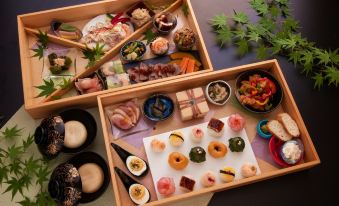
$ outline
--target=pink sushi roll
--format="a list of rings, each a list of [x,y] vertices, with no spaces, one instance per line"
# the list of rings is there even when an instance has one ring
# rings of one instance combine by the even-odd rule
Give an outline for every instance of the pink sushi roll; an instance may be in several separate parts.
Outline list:
[[[157,189],[160,194],[166,196],[172,195],[175,191],[175,184],[173,178],[169,177],[163,177],[159,179],[157,183]]]
[[[244,118],[240,115],[236,113],[234,114],[233,114],[229,117],[228,122],[229,127],[235,132],[237,132],[241,131],[244,127],[246,122]]]

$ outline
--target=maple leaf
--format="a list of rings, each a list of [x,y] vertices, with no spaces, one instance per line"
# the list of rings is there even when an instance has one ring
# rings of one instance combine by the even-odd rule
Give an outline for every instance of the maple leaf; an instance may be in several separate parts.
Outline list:
[[[279,5],[283,6],[287,6],[288,2],[288,0],[275,0],[275,2],[279,3]]]
[[[324,78],[321,73],[317,73],[311,78],[315,80],[314,84],[314,88],[320,90],[321,87],[323,86]]]
[[[29,134],[26,140],[24,138],[22,141],[22,145],[24,149],[25,150],[31,146],[34,142],[34,135]]]
[[[257,55],[255,56],[259,59],[263,59],[267,58],[268,54],[268,48],[264,47],[266,46],[260,45],[256,50]]]
[[[260,24],[262,28],[266,29],[268,31],[272,31],[276,29],[276,23],[273,21],[267,18],[263,18],[259,20],[259,24]]]
[[[336,51],[330,51],[329,53],[331,61],[335,64],[339,63],[339,58],[338,49],[334,50]]]
[[[0,186],[1,186],[4,180],[8,180],[8,175],[10,171],[9,170],[7,166],[1,166],[0,169]]]
[[[24,184],[21,180],[21,179],[15,177],[11,177],[11,179],[6,182],[8,185],[8,186],[5,191],[4,193],[11,191],[12,197],[12,201],[13,199],[17,193],[18,191],[21,195],[22,193],[22,191]]]
[[[17,159],[16,158],[13,162],[8,165],[10,172],[11,173],[15,174],[17,176],[21,174],[22,169],[21,162]]]
[[[42,59],[44,55],[44,50],[43,46],[39,45],[38,44],[37,48],[31,50],[35,52],[35,54],[31,57],[38,57],[40,61],[41,57]]]
[[[276,39],[275,42],[280,45],[281,48],[288,49],[292,49],[292,50],[296,47],[297,43],[295,40],[296,39],[287,38],[285,39]]]
[[[47,45],[49,41],[47,32],[42,32],[41,30],[37,31],[40,32],[35,36],[38,38],[38,42],[45,50],[47,47]]]
[[[16,146],[15,144],[10,147],[8,147],[7,152],[7,156],[5,156],[11,159],[12,160],[16,160],[14,159],[20,158],[18,157],[24,153],[23,148],[23,146]]]
[[[327,67],[327,69],[325,71],[326,74],[325,77],[328,81],[328,85],[334,84],[337,87],[339,83],[339,70],[334,67]]]
[[[302,73],[305,73],[307,77],[309,74],[310,74],[313,68],[313,64],[308,63],[304,63],[303,66]]]
[[[237,23],[244,24],[248,23],[249,21],[249,19],[247,15],[243,12],[237,12],[234,10],[233,20]]]
[[[301,53],[298,51],[291,51],[293,52],[289,53],[289,58],[288,60],[293,62],[295,66],[296,66],[299,61],[300,61]]]
[[[244,30],[240,29],[238,30],[232,31],[232,33],[234,36],[234,38],[242,39],[246,37],[246,32]]]
[[[238,55],[242,56],[246,54],[249,50],[249,46],[247,41],[244,39],[242,39],[240,40],[234,44],[238,45],[238,47],[237,51]]]
[[[69,88],[71,86],[72,82],[71,78],[65,79],[67,78],[63,78],[63,82],[57,86],[61,87],[60,88],[64,90],[65,89]]]
[[[23,186],[24,186],[28,189],[31,184],[32,180],[32,178],[28,175],[23,175],[20,179],[21,182]]]
[[[317,64],[324,64],[325,66],[331,61],[330,58],[331,57],[329,52],[325,50],[317,49],[316,51],[315,49],[316,56],[319,60],[319,63]]]
[[[296,31],[299,27],[298,22],[292,18],[290,17],[289,17],[284,20],[286,21],[283,21],[282,26],[283,29],[289,31]]]
[[[189,8],[187,4],[186,3],[182,5],[181,9],[185,16],[187,17],[189,14]]]
[[[219,29],[223,27],[227,24],[227,17],[226,15],[222,13],[223,14],[216,15],[211,19],[209,21],[212,26],[218,29]]]
[[[156,32],[157,31],[151,28],[149,28],[149,30],[148,28],[144,34],[144,40],[147,40],[147,44],[146,42],[147,45],[153,41],[158,35],[158,33]]]
[[[251,6],[258,14],[259,15],[266,15],[268,12],[269,7],[268,6],[263,0],[252,0],[249,2]]]
[[[39,163],[40,160],[38,159],[34,159],[33,155],[31,155],[30,158],[25,160],[23,164],[24,166],[24,168],[27,174],[33,174],[38,167],[39,169],[40,164]]]
[[[25,196],[23,200],[19,202],[17,202],[19,205],[24,206],[35,206],[35,202],[31,201],[28,197]]]
[[[274,6],[272,6],[269,8],[269,12],[272,18],[275,19],[280,15],[280,11],[278,7],[273,5]]]
[[[231,40],[232,34],[229,28],[225,26],[217,30],[216,31],[217,34],[216,37],[217,42],[220,44],[220,48],[221,47],[225,44],[230,42]]]
[[[101,57],[106,53],[103,50],[104,46],[105,46],[104,44],[100,45],[98,42],[95,47],[93,49],[86,47],[86,48],[82,50],[83,55],[84,55],[83,59],[87,59],[88,61],[88,65],[87,63],[86,68],[89,68],[95,65],[96,62],[101,59]]]
[[[48,80],[43,79],[44,84],[37,86],[34,87],[42,91],[40,91],[40,92],[35,98],[39,97],[43,97],[43,96],[47,97],[51,95],[53,92],[57,90],[55,87],[55,85],[52,79],[51,78],[48,82]]]
[[[20,130],[16,124],[15,126],[11,127],[12,128],[6,127],[4,131],[1,131],[1,137],[8,139],[14,139],[12,138],[18,137],[20,136],[23,129],[24,128],[20,128]]]
[[[37,194],[36,199],[35,205],[38,206],[47,206],[45,205],[52,206],[56,206],[56,202],[52,199],[49,193],[44,191],[45,192],[41,192]]]
[[[249,32],[249,34],[247,36],[249,41],[251,41],[258,42],[261,38],[259,34],[255,32]]]
[[[43,185],[44,182],[48,181],[48,177],[50,173],[49,169],[48,171],[48,167],[47,165],[45,166],[40,166],[38,171],[36,171],[37,181],[36,179],[36,184]]]

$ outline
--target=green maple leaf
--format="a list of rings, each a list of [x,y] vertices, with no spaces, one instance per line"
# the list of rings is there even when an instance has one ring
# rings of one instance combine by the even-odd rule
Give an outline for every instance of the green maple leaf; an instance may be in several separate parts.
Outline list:
[[[0,169],[0,187],[4,181],[4,180],[8,180],[8,175],[10,171],[9,170],[7,166],[5,165],[3,166],[1,166]]]
[[[22,183],[26,188],[27,189],[29,189],[30,184],[31,186],[32,178],[28,175],[23,175],[20,179],[20,180]]]
[[[40,61],[41,57],[42,59],[44,55],[44,50],[43,46],[39,45],[38,45],[36,49],[32,49],[33,53],[34,52],[36,53],[31,57],[38,57]]]
[[[98,42],[95,47],[95,48],[92,49],[87,47],[88,48],[83,49],[82,52],[84,56],[83,58],[88,60],[88,65],[87,63],[86,68],[89,68],[94,66],[96,62],[100,60],[101,58],[105,53],[103,50],[104,46],[105,46],[104,44],[100,45]]]
[[[303,66],[302,73],[305,73],[307,77],[312,71],[313,69],[313,64],[308,63],[304,63]]]
[[[336,51],[331,51],[329,52],[331,61],[333,61],[331,62],[335,64],[339,63],[339,58],[338,49],[334,50]]]
[[[27,174],[33,174],[38,167],[39,169],[40,163],[39,165],[40,160],[38,159],[34,159],[33,155],[31,155],[30,158],[25,160],[23,164],[24,166],[24,168]]]
[[[268,48],[264,47],[266,46],[260,45],[256,50],[256,57],[259,59],[263,59],[267,58],[268,54]]]
[[[248,54],[249,48],[248,42],[244,39],[242,39],[240,40],[239,41],[235,43],[238,47],[237,52],[239,56],[242,56],[246,54],[247,52]]]
[[[280,44],[279,44],[275,42],[274,42],[271,48],[272,52],[272,55],[275,55],[280,53],[282,49]]]
[[[286,49],[291,49],[293,50],[297,45],[297,43],[295,39],[287,38],[285,39],[276,39],[275,42],[276,43],[279,45],[280,45],[281,48]]]
[[[293,52],[289,53],[289,58],[288,60],[293,62],[296,67],[297,63],[299,63],[301,57],[301,53],[298,51],[291,51]]]
[[[216,34],[216,38],[217,42],[220,44],[220,48],[221,47],[225,44],[230,42],[232,37],[232,33],[228,27],[224,26],[225,27],[221,27],[221,28],[216,30],[217,36]]]
[[[185,16],[187,17],[189,14],[189,8],[187,4],[186,3],[182,5],[181,9]]]
[[[227,17],[226,15],[222,13],[223,14],[216,15],[211,19],[209,21],[210,24],[214,27],[218,29],[219,29],[223,27],[227,24]]]
[[[280,4],[278,5],[284,6],[288,6],[288,0],[276,0],[274,1]]]
[[[272,6],[269,8],[269,12],[272,18],[275,19],[280,15],[280,9],[276,6],[272,5],[274,6]]]
[[[317,49],[316,51],[315,49],[316,56],[319,60],[319,64],[324,64],[326,66],[331,60],[331,58],[330,60],[331,56],[329,52],[325,50]]]
[[[48,177],[51,171],[48,170],[48,166],[47,165],[45,166],[40,166],[38,170],[37,172],[36,170],[36,178],[37,176],[36,184],[43,185],[44,182],[48,181]]]
[[[327,67],[327,69],[325,71],[326,74],[325,77],[328,81],[328,85],[334,84],[337,87],[339,83],[339,70],[334,67]]]
[[[306,52],[302,52],[302,54],[301,61],[302,61],[306,64],[313,64],[314,56],[313,58],[313,53],[309,51],[304,51]]]
[[[22,169],[21,162],[17,159],[15,159],[15,160],[11,162],[8,166],[10,171],[10,173],[15,174],[17,176],[21,174],[22,173]]]
[[[149,29],[148,28],[144,34],[144,40],[147,40],[147,44],[146,42],[147,45],[151,43],[158,35],[158,34],[154,29],[150,28]]]
[[[267,4],[262,0],[252,0],[249,2],[251,6],[255,11],[256,9],[257,14],[260,15],[266,15],[268,12],[269,8]]]
[[[47,48],[47,45],[49,41],[47,32],[43,32],[40,30],[39,29],[39,34],[36,35],[38,39],[38,43],[45,49]]]
[[[321,75],[323,74],[317,73],[311,78],[315,80],[314,84],[314,88],[320,90],[320,89],[323,85],[324,81],[324,77]]]
[[[247,36],[249,41],[251,41],[258,42],[261,38],[259,34],[255,32],[249,32],[249,34]]]
[[[53,92],[57,90],[55,87],[55,85],[51,78],[49,81],[44,79],[43,80],[44,84],[37,86],[34,87],[40,90],[41,90],[39,94],[35,97],[38,98],[36,97],[41,97],[45,96],[46,97],[50,96]]]
[[[24,149],[25,150],[31,146],[34,142],[34,136],[30,134],[29,134],[26,140],[24,139],[23,138],[22,145]]]
[[[7,156],[10,160],[14,160],[20,157],[20,154],[21,156],[24,152],[23,150],[23,146],[16,146],[15,144],[10,147],[8,147],[7,152]]]
[[[14,139],[12,138],[18,137],[20,136],[23,129],[24,128],[20,128],[20,130],[16,124],[15,126],[11,127],[12,128],[6,127],[4,131],[1,131],[1,137],[8,139]]]
[[[241,39],[245,38],[246,36],[246,32],[242,29],[238,29],[240,30],[236,30],[232,31],[232,33],[234,36],[234,38]]]
[[[23,200],[19,202],[17,202],[19,205],[24,206],[35,206],[35,202],[31,201],[28,197],[24,197],[24,200]]]
[[[287,31],[296,31],[299,27],[298,22],[292,18],[290,17],[289,17],[285,19],[282,24],[282,28]]]
[[[281,9],[282,15],[285,17],[289,17],[290,15],[290,11],[288,7],[286,6],[282,6]]]
[[[48,192],[41,192],[37,194],[36,199],[35,205],[38,206],[47,206],[45,205],[52,206],[56,206],[56,202],[51,198]]]
[[[243,12],[237,12],[234,10],[233,20],[237,23],[244,24],[248,23],[249,21],[249,19],[247,15]]]
[[[5,191],[4,193],[11,191],[12,197],[12,201],[13,199],[17,193],[18,192],[22,195],[23,195],[22,190],[24,186],[24,184],[22,180],[18,178],[14,177],[10,177],[12,178],[6,182],[8,185],[8,186]]]
[[[62,90],[63,88],[63,90],[68,88],[72,85],[72,81],[71,78],[65,79],[67,78],[63,78],[63,82],[62,83],[58,85]]]
[[[272,20],[268,18],[262,18],[259,20],[259,24],[260,24],[262,28],[266,29],[268,31],[272,31],[276,29],[276,22],[275,22]]]

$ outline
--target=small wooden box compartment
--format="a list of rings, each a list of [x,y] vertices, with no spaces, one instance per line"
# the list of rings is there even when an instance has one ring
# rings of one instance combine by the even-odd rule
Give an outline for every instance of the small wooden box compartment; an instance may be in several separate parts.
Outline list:
[[[262,115],[255,115],[247,113],[240,109],[239,104],[236,100],[233,92],[230,101],[223,106],[217,106],[209,104],[211,110],[214,111],[214,117],[221,118],[229,115],[235,112],[239,113],[246,118],[246,131],[251,143],[256,135],[256,126],[259,120],[264,118],[269,119],[275,118],[276,114],[282,112],[288,112],[296,121],[301,133],[301,140],[303,141],[305,152],[303,162],[294,166],[283,168],[278,167],[262,158],[256,156],[261,172],[261,174],[256,176],[239,180],[229,183],[219,184],[212,187],[169,197],[159,200],[153,197],[151,202],[146,205],[162,205],[179,201],[197,196],[205,193],[221,191],[253,183],[310,168],[320,163],[320,160],[298,109],[278,63],[275,59],[267,61],[221,70],[193,76],[189,81],[186,79],[177,79],[173,80],[131,89],[127,91],[120,91],[113,93],[98,96],[98,103],[105,143],[111,175],[115,199],[118,206],[123,205],[133,205],[120,179],[115,173],[113,169],[116,166],[123,168],[125,167],[119,157],[111,147],[111,142],[115,142],[127,148],[130,152],[140,156],[146,159],[144,148],[137,148],[122,139],[114,140],[112,135],[111,126],[105,112],[105,107],[111,105],[115,105],[137,97],[140,105],[146,98],[155,93],[163,93],[175,99],[176,92],[197,87],[205,87],[209,82],[217,80],[226,80],[233,88],[235,84],[235,78],[241,73],[253,69],[262,69],[271,72],[281,84],[284,94],[282,102],[277,109],[268,114]],[[205,120],[194,120],[184,122],[180,120],[178,109],[177,108],[171,118],[156,124],[155,129],[151,131],[151,136],[189,126],[201,123]],[[152,178],[147,176],[139,181],[146,185],[153,194],[154,188]]]
[[[101,14],[111,13],[115,13],[129,10],[129,8],[141,0],[107,0],[56,9],[21,15],[17,16],[21,64],[25,108],[30,115],[35,118],[40,118],[63,108],[72,106],[83,107],[95,106],[97,102],[96,97],[102,94],[130,89],[180,78],[188,79],[192,76],[201,73],[212,71],[212,67],[196,18],[190,2],[190,0],[169,0],[165,1],[155,0],[146,0],[147,4],[158,6],[167,5],[166,9],[160,12],[180,12],[183,5],[187,6],[188,14],[186,18],[188,26],[195,32],[197,38],[196,45],[202,65],[202,70],[196,72],[140,83],[130,85],[83,95],[77,95],[74,89],[59,89],[47,98],[44,97],[36,98],[39,92],[35,87],[41,85],[43,81],[41,73],[41,60],[36,57],[32,57],[34,54],[32,47],[36,42],[36,36],[40,30],[44,32],[47,31],[52,20],[58,20],[72,25],[77,27],[81,30],[88,21]],[[72,88],[76,79],[85,77],[91,74],[106,62],[119,55],[120,49],[126,42],[143,38],[143,35],[147,29],[152,28],[152,21],[150,21],[136,30],[130,35],[110,50],[92,67],[86,70],[84,66],[88,63],[83,57],[81,50],[87,48],[84,44],[58,37],[52,34],[48,34],[49,41],[75,50],[74,55],[78,56],[77,61],[77,73],[72,79]],[[57,96],[58,99],[52,98]],[[59,99],[60,95],[63,98]]]

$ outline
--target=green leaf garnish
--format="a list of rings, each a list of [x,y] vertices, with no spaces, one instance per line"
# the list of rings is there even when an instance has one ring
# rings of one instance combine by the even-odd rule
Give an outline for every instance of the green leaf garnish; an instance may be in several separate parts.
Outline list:
[[[187,4],[188,3],[184,3],[181,8],[181,9],[183,13],[186,17],[189,15],[189,8]]]
[[[218,29],[220,29],[224,27],[227,23],[227,16],[225,14],[221,14],[219,15],[215,15],[212,19],[211,18],[209,22],[210,24]]]
[[[88,60],[88,64],[87,64],[86,68],[89,68],[95,65],[97,61],[99,61],[101,58],[105,53],[103,50],[103,49],[105,45],[100,45],[98,42],[95,47],[95,48],[92,49],[87,47],[88,48],[83,49],[82,52],[84,56],[83,58]]]
[[[249,22],[249,19],[247,15],[243,12],[238,12],[234,11],[233,19],[236,23],[245,24]]]
[[[312,80],[313,78],[315,82],[314,83],[314,88],[320,90],[320,89],[323,85],[324,79],[323,75],[319,73],[316,73],[315,76],[312,77]]]
[[[48,166],[41,166],[36,172],[36,178],[37,176],[36,184],[43,185],[44,182],[48,181],[48,177],[51,171],[48,170]]]
[[[55,85],[52,79],[48,80],[50,81],[44,79],[42,85],[36,86],[34,87],[36,88],[40,90],[41,90],[39,94],[35,97],[37,98],[38,97],[46,97],[50,96],[53,92],[57,90],[55,87]]]
[[[16,125],[10,128],[6,127],[4,131],[1,131],[1,135],[0,137],[3,137],[8,139],[12,139],[16,137],[19,137],[20,136],[23,129],[24,128],[18,128],[18,125]]]
[[[231,42],[232,34],[230,30],[227,26],[223,26],[222,28],[216,31],[217,35],[216,37],[217,43],[218,41],[221,48],[223,45],[228,43]]]
[[[8,185],[7,189],[6,187],[5,193],[11,191],[12,197],[12,201],[13,199],[17,193],[18,191],[21,195],[22,193],[23,188],[24,186],[24,182],[19,178],[13,177],[5,183],[9,184]]]
[[[152,42],[152,40],[156,38],[158,35],[158,33],[152,29],[150,27],[149,30],[148,28],[144,34],[144,39],[142,40],[147,40],[147,44],[146,42],[147,45]]]

